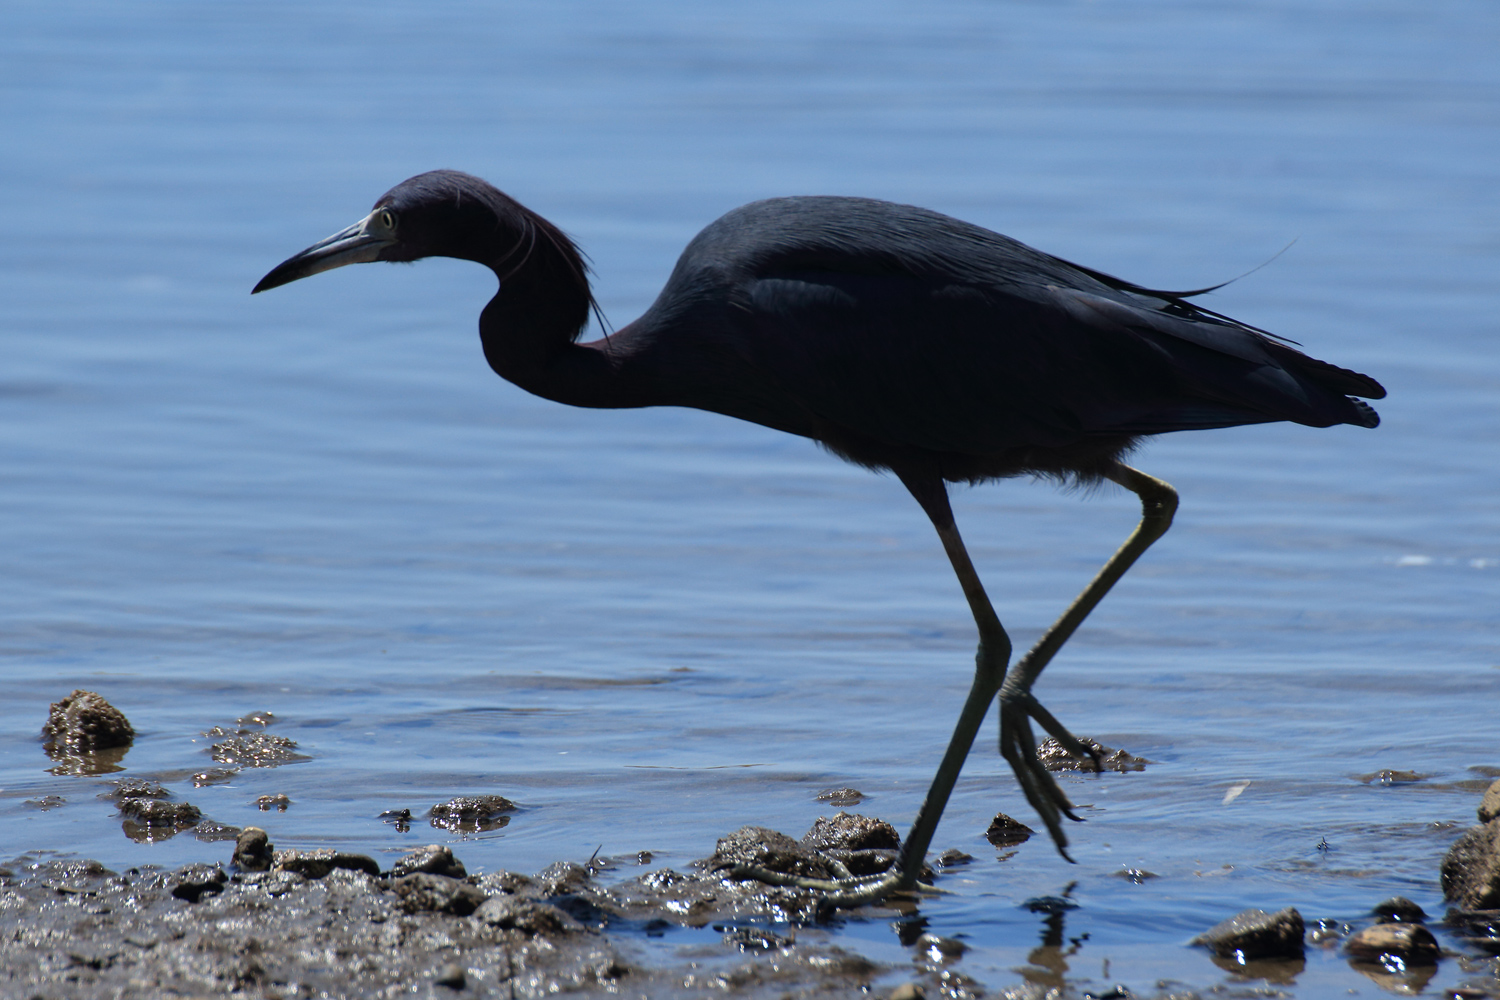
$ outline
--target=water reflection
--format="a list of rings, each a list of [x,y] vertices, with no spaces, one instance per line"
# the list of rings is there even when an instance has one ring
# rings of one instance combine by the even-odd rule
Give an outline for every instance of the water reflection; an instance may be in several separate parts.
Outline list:
[[[1037,897],[1026,901],[1023,905],[1027,910],[1044,915],[1042,923],[1042,944],[1027,955],[1029,965],[1016,970],[1029,982],[1048,990],[1064,988],[1069,967],[1068,960],[1079,952],[1083,943],[1090,936],[1086,933],[1065,940],[1065,913],[1080,906],[1070,898],[1078,883],[1069,883],[1060,896]]]

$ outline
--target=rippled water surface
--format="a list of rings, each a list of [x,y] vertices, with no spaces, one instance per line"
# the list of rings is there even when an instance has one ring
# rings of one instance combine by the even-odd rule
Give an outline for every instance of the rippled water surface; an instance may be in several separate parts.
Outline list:
[[[644,310],[696,229],[739,203],[777,194],[852,193],[928,205],[1146,285],[1199,288],[1276,261],[1209,297],[1207,305],[1301,341],[1311,353],[1379,377],[1390,390],[1378,431],[1267,426],[1163,437],[1136,463],[1182,491],[1178,524],[1094,615],[1042,679],[1038,693],[1075,730],[1155,761],[1145,772],[1068,781],[1085,814],[1070,867],[1039,840],[998,853],[981,836],[996,810],[1033,819],[985,731],[934,844],[977,856],[923,912],[932,930],[974,946],[956,968],[994,988],[1022,977],[1148,989],[1164,977],[1204,988],[1233,979],[1185,941],[1248,905],[1348,920],[1398,892],[1441,913],[1436,866],[1499,764],[1500,452],[1500,206],[1500,10],[1490,3],[561,3],[435,3],[10,3],[0,14],[0,177],[8,194],[0,256],[0,823],[0,855],[47,849],[122,866],[225,859],[227,847],[192,837],[133,843],[100,793],[107,778],[54,774],[37,738],[49,704],[78,686],[102,692],[139,731],[121,775],[158,777],[221,824],[267,826],[279,847],[340,844],[384,857],[449,834],[382,823],[381,811],[492,791],[521,803],[509,825],[455,845],[470,868],[533,871],[553,861],[646,851],[679,868],[746,822],[802,834],[834,785],[864,790],[863,812],[909,823],[968,685],[974,628],[929,524],[898,483],[837,462],[804,440],[692,411],[586,412],[532,398],[486,369],[474,331],[493,276],[459,261],[346,269],[250,299],[249,287],[278,260],[359,217],[379,193],[411,173],[447,165],[484,175],[573,234],[594,258],[599,301],[617,326]],[[1035,638],[1134,524],[1133,498],[1113,490],[1086,497],[1019,480],[955,492],[956,513],[1000,613],[1020,644]],[[189,775],[211,765],[203,732],[259,709],[311,759],[195,789]],[[1286,987],[1299,996],[1381,992],[1329,953]],[[884,961],[911,962],[887,925],[852,922],[839,943]],[[1049,928],[1023,901],[1069,891],[1064,947],[1033,953]],[[1415,784],[1363,780],[1385,768],[1417,772]],[[286,793],[287,812],[258,812],[254,798]],[[1112,875],[1132,866],[1161,876],[1141,886]],[[1464,979],[1450,958],[1433,986]]]

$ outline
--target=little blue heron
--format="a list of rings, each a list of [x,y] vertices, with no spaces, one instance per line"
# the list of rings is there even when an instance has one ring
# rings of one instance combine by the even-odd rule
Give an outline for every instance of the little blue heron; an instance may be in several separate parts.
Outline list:
[[[1033,720],[1078,758],[1093,756],[1031,693],[1040,672],[1110,588],[1170,524],[1178,502],[1174,488],[1121,462],[1145,435],[1285,420],[1316,427],[1379,424],[1375,411],[1355,396],[1379,399],[1386,393],[1373,378],[1311,358],[1273,335],[1186,301],[1211,289],[1175,292],[1148,289],[1043,253],[994,232],[921,208],[853,197],[787,197],[756,202],[727,213],[690,241],[657,300],[640,319],[598,341],[577,343],[596,307],[584,257],[563,231],[479,178],[443,169],[415,176],[382,195],[366,218],[288,259],[260,280],[255,293],[346,264],[443,256],[475,261],[494,270],[500,288],[481,313],[479,327],[485,358],[498,375],[543,398],[581,407],[686,406],[719,413],[812,439],[843,459],[897,475],[933,523],[979,628],[975,678],[942,762],[896,862],[884,876],[821,883],[748,868],[740,874],[826,890],[835,905],[859,903],[913,887],[944,807],[989,706],[998,696],[1001,752],[1065,858],[1067,842],[1059,817],[1077,819],[1070,801],[1038,759]],[[1139,526],[1035,647],[1011,666],[1012,645],[965,550],[951,511],[945,483],[973,483],[1023,474],[1084,486],[1110,480],[1137,494],[1144,510]]]

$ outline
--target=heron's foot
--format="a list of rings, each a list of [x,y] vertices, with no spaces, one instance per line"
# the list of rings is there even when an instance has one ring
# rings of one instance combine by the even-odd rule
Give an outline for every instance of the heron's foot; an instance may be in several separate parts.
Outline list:
[[[820,895],[816,902],[819,914],[842,908],[851,908],[883,901],[896,895],[941,895],[949,892],[931,885],[906,879],[903,873],[894,867],[886,872],[867,876],[854,876],[839,862],[829,859],[838,878],[820,879],[778,872],[752,865],[738,865],[726,872],[729,878],[766,884],[817,891]]]
[[[1102,764],[1096,751],[1076,738],[1053,717],[1029,691],[1010,692],[1002,690],[1000,697],[1000,753],[1012,768],[1028,801],[1041,817],[1060,854],[1069,861],[1073,860],[1066,851],[1068,840],[1060,822],[1062,816],[1081,823],[1082,819],[1074,813],[1072,803],[1040,760],[1031,724],[1033,719],[1055,739],[1066,752],[1078,758],[1092,760],[1095,772],[1101,770]]]

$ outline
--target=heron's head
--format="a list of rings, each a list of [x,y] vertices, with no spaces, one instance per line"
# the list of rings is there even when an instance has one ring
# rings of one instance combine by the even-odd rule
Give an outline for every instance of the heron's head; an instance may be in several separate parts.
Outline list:
[[[508,256],[528,254],[527,240],[534,240],[533,214],[480,178],[457,171],[437,170],[411,177],[384,194],[366,217],[284,261],[262,278],[252,291],[259,292],[345,265],[378,261],[412,261],[433,255],[475,260],[501,270]]]

